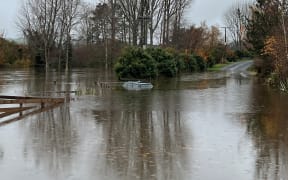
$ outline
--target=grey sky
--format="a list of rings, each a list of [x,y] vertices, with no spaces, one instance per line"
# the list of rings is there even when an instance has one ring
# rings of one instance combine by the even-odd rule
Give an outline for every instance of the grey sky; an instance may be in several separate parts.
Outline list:
[[[223,17],[226,11],[234,4],[240,1],[241,0],[194,0],[190,7],[187,11],[185,15],[186,19],[185,23],[190,24],[195,24],[199,25],[200,23],[204,21],[209,25],[219,25],[219,26],[223,25]]]
[[[2,32],[4,31],[6,37],[11,38],[17,37],[17,33],[19,37],[19,35],[16,24],[15,22],[16,22],[18,12],[20,5],[22,2],[22,0],[1,0],[0,11],[0,32]]]
[[[231,5],[240,0],[194,0],[190,8],[187,10],[185,24],[196,24],[198,25],[205,20],[208,25],[217,25],[222,26],[223,15]],[[19,8],[24,0],[1,0],[0,11],[0,32],[4,31],[7,38],[16,38],[22,36],[18,31],[16,24],[17,17]],[[94,0],[86,0],[92,2]]]

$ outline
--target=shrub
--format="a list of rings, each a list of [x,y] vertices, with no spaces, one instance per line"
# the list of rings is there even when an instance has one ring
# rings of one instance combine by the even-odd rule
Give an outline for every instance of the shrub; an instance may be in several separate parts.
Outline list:
[[[122,55],[119,59],[115,66],[115,70],[119,78],[125,78],[129,77],[134,78],[152,78],[157,76],[157,69],[155,60],[147,53],[142,49],[140,48],[135,48],[131,47],[126,49],[125,49],[123,54]]]
[[[176,76],[176,75],[178,71],[176,56],[166,50],[159,48],[149,48],[145,51],[157,62],[157,67],[158,73],[165,76],[172,77]]]
[[[9,41],[5,39],[0,37],[0,66],[9,66],[13,65],[18,66],[30,66],[31,64],[31,62],[27,60],[30,56],[30,52],[28,51],[27,46],[18,44],[12,41]]]
[[[178,73],[185,69],[185,60],[187,56],[188,55],[178,53],[176,54],[175,55],[176,64],[178,71]]]
[[[201,71],[202,72],[206,70],[206,63],[204,59],[200,56],[194,55],[195,61],[196,59],[197,67],[198,71]]]
[[[14,62],[14,66],[17,67],[25,67],[26,68],[31,66],[32,64],[31,60],[29,59],[23,59],[21,60],[17,60]]]
[[[248,58],[252,57],[252,55],[249,51],[245,50],[236,50],[235,53],[238,58]]]
[[[153,78],[159,75],[169,77],[173,77],[177,75],[181,70],[185,70],[189,72],[205,71],[207,67],[207,62],[200,56],[194,54],[190,55],[186,54],[181,54],[172,49],[150,48],[144,50],[140,48],[130,47],[125,50],[122,55],[118,60],[118,61],[115,65],[115,69],[117,74],[119,78]],[[214,65],[214,60],[210,63]]]
[[[216,62],[214,58],[209,56],[207,59],[207,62],[206,63],[208,68],[209,68],[213,67],[216,63]]]
[[[215,64],[222,63],[223,57],[227,56],[226,55],[225,47],[220,46],[216,46],[218,47],[213,48],[209,54],[209,57],[208,58],[212,60]]]
[[[228,62],[233,62],[238,61],[236,60],[240,57],[236,55],[238,54],[237,53],[231,50],[228,50],[226,54],[226,58]]]
[[[191,72],[195,72],[198,71],[198,67],[196,59],[193,55],[190,55],[187,60],[186,63],[186,67],[187,71]]]

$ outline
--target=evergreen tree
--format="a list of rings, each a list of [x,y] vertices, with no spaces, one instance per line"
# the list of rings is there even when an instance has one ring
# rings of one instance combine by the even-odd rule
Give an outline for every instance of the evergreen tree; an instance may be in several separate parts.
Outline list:
[[[252,14],[252,18],[248,20],[247,31],[247,38],[249,43],[253,46],[252,50],[258,55],[261,55],[262,51],[263,50],[266,38],[272,34],[275,28],[277,28],[279,24],[281,18],[281,14],[280,7],[281,4],[279,0],[257,0],[254,6],[252,8],[251,6]]]

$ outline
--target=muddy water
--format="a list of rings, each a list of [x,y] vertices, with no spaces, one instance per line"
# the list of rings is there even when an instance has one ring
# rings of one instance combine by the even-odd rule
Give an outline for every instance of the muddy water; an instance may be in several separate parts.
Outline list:
[[[104,73],[99,70],[83,69],[64,74],[52,71],[47,74],[30,70],[0,70],[0,95],[30,95],[63,96],[59,91],[73,91],[69,95],[71,102],[47,112],[40,113],[0,127],[0,179],[9,180],[27,179],[32,180],[60,180],[64,179],[73,180],[119,180],[132,180],[136,179],[151,180],[211,180],[243,180],[288,179],[288,113],[287,109],[288,101],[288,96],[262,86],[253,79],[224,73],[189,74],[173,79],[158,79],[153,90],[143,91],[126,91],[120,87],[106,88],[98,88],[97,81],[116,81],[115,77],[109,73]],[[0,123],[7,119],[1,118]]]

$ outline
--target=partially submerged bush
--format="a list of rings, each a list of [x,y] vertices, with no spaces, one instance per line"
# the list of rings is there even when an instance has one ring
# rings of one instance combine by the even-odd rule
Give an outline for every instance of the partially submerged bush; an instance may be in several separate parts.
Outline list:
[[[115,69],[117,74],[119,78],[137,78],[135,79],[144,78],[153,78],[160,75],[168,77],[173,77],[177,75],[181,70],[185,70],[189,72],[205,71],[207,67],[207,63],[201,56],[184,54],[177,53],[175,50],[171,49],[151,48],[144,50],[140,48],[132,47],[128,47],[123,53],[121,57],[120,57],[115,65]]]
[[[153,78],[157,76],[157,65],[155,60],[147,53],[142,49],[140,48],[127,48],[119,59],[115,66],[115,69],[117,74],[119,78],[128,78],[126,77],[133,78]]]
[[[149,48],[145,51],[157,62],[157,67],[158,73],[165,76],[172,77],[176,76],[178,70],[176,58],[173,54],[168,52],[163,49],[159,48]]]

